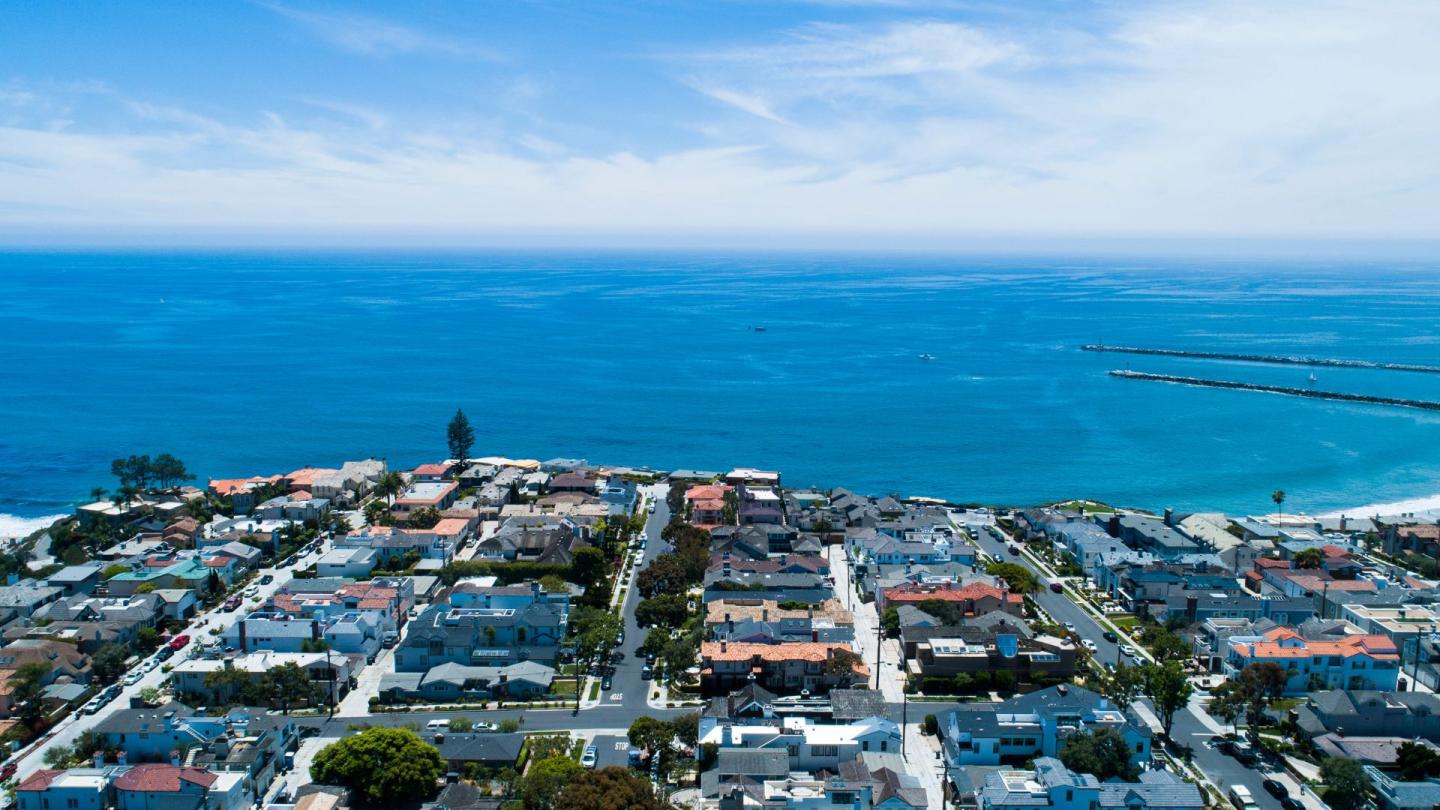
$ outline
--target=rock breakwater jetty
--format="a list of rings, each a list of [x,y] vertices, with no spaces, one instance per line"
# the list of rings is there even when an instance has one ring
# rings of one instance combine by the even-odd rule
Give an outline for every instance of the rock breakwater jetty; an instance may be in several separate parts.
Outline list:
[[[1150,381],[1202,387],[1250,391],[1335,401],[1413,408],[1432,411],[1440,411],[1440,402],[1434,401],[1388,397],[1259,384],[1125,370],[1111,370],[1108,375],[1119,378]]]
[[[1369,369],[1440,374],[1440,366],[1405,363],[1393,363],[1337,358],[1233,353],[1157,348],[1132,347],[1101,344],[1087,344],[1080,347],[1082,351],[1183,358],[1245,362],[1266,364]]]

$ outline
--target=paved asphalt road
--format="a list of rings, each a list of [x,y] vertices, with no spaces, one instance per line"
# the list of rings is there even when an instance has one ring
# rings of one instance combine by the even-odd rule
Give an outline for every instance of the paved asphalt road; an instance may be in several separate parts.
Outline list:
[[[640,597],[633,585],[634,577],[632,573],[631,586],[621,611],[624,622],[625,642],[618,649],[626,655],[616,668],[610,692],[601,695],[605,706],[623,705],[631,710],[633,718],[647,713],[647,697],[652,681],[642,680],[643,655],[637,653],[648,631],[636,624],[634,613]],[[633,570],[638,573],[656,556],[670,550],[670,545],[659,537],[671,514],[661,494],[657,499],[655,512],[649,515],[645,528],[648,540],[642,556]],[[646,488],[654,493],[661,490]]]
[[[1099,661],[1113,665],[1119,659],[1120,653],[1117,645],[1105,640],[1101,626],[1084,610],[1064,594],[1057,594],[1049,590],[1046,575],[1041,572],[1023,556],[1009,554],[1007,544],[996,539],[985,527],[990,524],[989,517],[980,520],[979,515],[955,514],[956,519],[970,527],[983,551],[1004,561],[1017,563],[1032,571],[1042,581],[1042,588],[1033,595],[1034,601],[1060,623],[1072,623],[1080,637],[1094,642],[1097,648],[1095,654]],[[1126,660],[1127,665],[1139,663],[1133,660]]]
[[[1172,729],[1172,736],[1178,743],[1191,746],[1194,763],[1223,791],[1236,784],[1245,784],[1262,810],[1280,810],[1280,802],[1263,790],[1260,784],[1266,776],[1259,770],[1253,770],[1239,763],[1236,759],[1207,745],[1216,736],[1191,711],[1201,711],[1197,708],[1190,710],[1183,710],[1176,713]]]
[[[1193,706],[1176,713],[1172,730],[1173,739],[1179,744],[1191,746],[1194,761],[1222,791],[1235,784],[1243,784],[1248,787],[1262,810],[1280,810],[1280,802],[1263,790],[1260,784],[1267,774],[1246,767],[1230,756],[1209,746],[1216,733],[1193,714],[1202,710],[1199,706]],[[1117,645],[1104,640],[1100,626],[1091,616],[1067,596],[1043,588],[1035,596],[1036,602],[1060,622],[1072,622],[1081,636],[1097,643],[1099,660],[1113,665],[1119,654]],[[1007,546],[981,527],[975,524],[975,533],[983,550],[1006,561],[1016,562],[1035,572],[1038,577],[1045,577],[1025,558],[1009,554]],[[973,516],[968,523],[975,520],[980,516]],[[1128,664],[1139,663],[1127,659]]]
[[[169,676],[158,667],[145,673],[138,683],[124,687],[120,696],[108,703],[97,714],[87,715],[77,710],[56,725],[48,739],[27,753],[19,760],[16,778],[22,781],[33,772],[43,767],[43,754],[54,747],[70,745],[84,732],[94,728],[115,712],[128,707],[131,698],[147,687],[158,687]],[[245,614],[256,601],[266,599],[291,580],[294,568],[303,568],[318,560],[329,544],[323,544],[314,553],[287,561],[287,566],[260,569],[253,581],[259,592],[255,599],[247,598],[239,610],[228,612],[218,607],[214,610],[199,614],[190,621],[183,632],[191,636],[194,641],[171,658],[168,663],[177,664],[195,652],[196,642],[212,638],[208,631],[212,628],[226,629],[239,617]],[[259,585],[259,577],[268,574],[275,578],[269,585]]]
[[[467,717],[473,720],[497,723],[507,719],[522,721],[521,731],[585,730],[600,729],[628,728],[636,717],[647,714],[664,720],[699,709],[640,709],[618,705],[607,705],[583,710],[576,716],[573,708],[555,709],[536,709],[456,711],[398,713],[381,713],[369,715],[326,717],[296,717],[297,725],[321,728],[321,736],[330,737],[346,736],[350,725],[401,726],[417,723],[423,726],[430,720],[460,717]]]

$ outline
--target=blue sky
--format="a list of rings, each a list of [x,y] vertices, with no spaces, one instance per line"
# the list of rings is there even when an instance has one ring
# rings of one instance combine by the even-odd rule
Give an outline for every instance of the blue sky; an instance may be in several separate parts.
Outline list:
[[[7,243],[105,242],[495,244],[1008,244],[1057,239],[1431,240],[1440,204],[1440,5],[1430,2],[997,3],[818,0],[811,2],[493,2],[311,3],[16,2],[0,5],[0,238]]]

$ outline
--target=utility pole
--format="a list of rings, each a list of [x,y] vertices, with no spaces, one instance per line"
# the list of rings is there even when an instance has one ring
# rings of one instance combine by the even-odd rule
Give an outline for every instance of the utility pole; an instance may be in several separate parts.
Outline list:
[[[943,777],[941,785],[942,799],[941,810],[945,810],[948,806],[948,799],[949,765],[948,760],[945,755],[943,744],[941,750],[937,751],[937,757],[942,761]]]
[[[902,699],[901,748],[902,759],[905,756],[908,721],[908,693],[902,686]]]
[[[329,697],[329,717],[333,718],[335,714],[336,693],[336,674],[331,661],[331,649],[327,643],[325,653],[326,651],[327,670],[330,682]]]
[[[877,606],[876,644],[877,646],[876,655],[875,678],[876,676],[875,689],[880,691],[880,679],[882,644],[883,639],[882,635],[883,629],[880,610]]]

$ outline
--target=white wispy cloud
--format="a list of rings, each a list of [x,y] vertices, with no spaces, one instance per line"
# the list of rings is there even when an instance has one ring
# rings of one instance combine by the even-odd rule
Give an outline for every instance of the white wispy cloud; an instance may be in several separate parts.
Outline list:
[[[659,67],[695,92],[693,109],[654,111],[677,118],[687,140],[599,152],[555,134],[578,130],[527,116],[462,126],[375,111],[387,125],[357,112],[312,127],[303,115],[238,114],[231,119],[138,100],[125,107],[142,128],[50,127],[40,110],[85,105],[86,96],[54,100],[24,85],[5,85],[19,103],[0,124],[0,230],[14,235],[38,228],[384,234],[649,233],[811,233],[817,242],[860,234],[966,237],[1105,236],[1435,238],[1434,212],[1440,205],[1440,97],[1440,6],[1420,2],[1315,0],[1302,15],[1278,4],[1218,0],[1132,7],[1111,6],[1082,30],[1054,26],[1008,27],[907,20],[844,26],[810,26],[661,61]],[[653,122],[586,118],[623,136]]]
[[[326,13],[300,9],[276,3],[265,2],[261,5],[306,27],[322,38],[345,50],[364,55],[382,57],[407,54],[428,53],[456,57],[472,57],[495,58],[494,52],[489,49],[473,46],[448,37],[426,32],[381,18],[342,12]]]
[[[765,100],[759,97],[724,88],[712,87],[697,84],[692,86],[699,92],[718,101],[754,116],[776,123],[787,124],[786,120],[773,111]]]
[[[715,54],[715,58],[755,66],[788,75],[826,79],[886,77],[968,73],[1001,63],[1021,60],[1026,55],[1018,42],[1003,39],[970,25],[932,20],[892,22],[876,27],[817,24],[793,32],[784,42],[757,47],[748,47]]]

